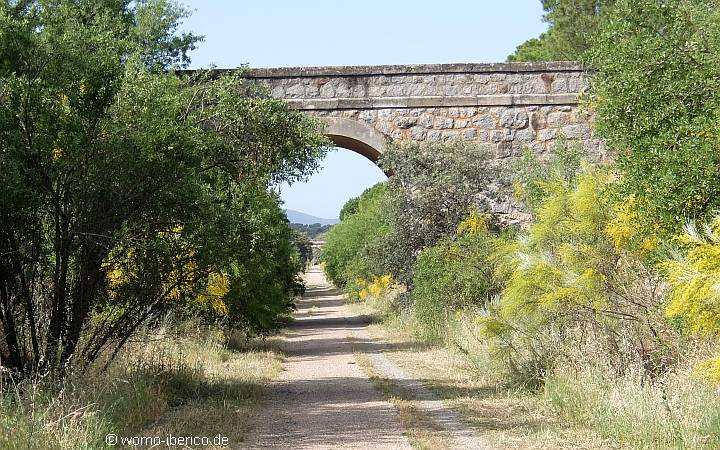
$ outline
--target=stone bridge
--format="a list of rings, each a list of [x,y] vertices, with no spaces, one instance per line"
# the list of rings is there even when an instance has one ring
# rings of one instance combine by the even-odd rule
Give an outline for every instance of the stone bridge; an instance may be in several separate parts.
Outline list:
[[[592,135],[590,115],[579,106],[578,97],[588,86],[588,76],[580,65],[568,62],[540,63],[448,64],[254,69],[247,72],[246,77],[268,85],[274,98],[285,99],[292,107],[321,118],[327,123],[326,134],[338,146],[357,152],[376,162],[389,142],[465,140],[486,146],[499,161],[518,156],[527,148],[541,155],[551,151],[554,141],[561,136],[581,142],[590,159],[601,160],[606,157],[603,143]]]

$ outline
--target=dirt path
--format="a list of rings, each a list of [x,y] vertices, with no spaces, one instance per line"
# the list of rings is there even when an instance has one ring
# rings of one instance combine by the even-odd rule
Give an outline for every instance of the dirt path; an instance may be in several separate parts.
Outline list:
[[[295,320],[284,334],[286,360],[283,373],[272,386],[269,398],[256,420],[256,428],[248,438],[245,448],[267,448],[320,449],[324,448],[411,449],[403,433],[398,415],[392,404],[384,400],[356,363],[349,335],[354,331],[366,327],[363,317],[347,317],[342,297],[327,284],[322,273],[315,267],[305,275],[308,288],[305,298],[299,302]]]

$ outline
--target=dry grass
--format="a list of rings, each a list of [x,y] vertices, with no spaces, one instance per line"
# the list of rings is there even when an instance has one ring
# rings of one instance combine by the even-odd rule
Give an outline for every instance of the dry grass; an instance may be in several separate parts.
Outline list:
[[[543,388],[536,392],[509,390],[507,380],[492,359],[484,341],[479,339],[471,321],[461,321],[449,329],[443,345],[423,344],[417,325],[408,315],[388,314],[381,309],[379,313],[366,303],[351,306],[366,314],[376,312],[383,320],[371,326],[369,332],[375,338],[387,344],[387,356],[417,379],[428,386],[496,448],[547,449],[585,448],[692,449],[720,448],[720,391],[700,381],[693,372],[700,362],[718,354],[717,342],[688,343],[679,364],[672,370],[653,380],[647,378],[641,368],[626,367],[625,374],[621,376],[606,366],[607,358],[602,351],[589,347],[579,347],[579,342],[557,343],[563,346],[563,354],[574,355],[574,359],[559,363],[558,368],[547,378]]]
[[[144,336],[129,345],[105,373],[90,372],[72,377],[63,382],[61,388],[46,381],[13,385],[0,385],[0,449],[48,449],[105,448],[105,437],[109,432],[126,437],[139,436],[227,436],[232,446],[242,441],[249,428],[249,422],[265,391],[265,385],[275,377],[281,368],[281,355],[272,341],[244,343],[243,348],[232,350],[226,345],[223,336],[215,331],[191,329],[181,331],[164,329]]]
[[[450,449],[450,442],[448,434],[424,411],[416,404],[411,395],[388,379],[380,375],[374,368],[369,358],[361,353],[355,353],[355,358],[359,366],[383,395],[385,399],[391,402],[397,410],[404,432],[413,448],[420,449]]]
[[[717,353],[717,345],[713,345],[711,350],[700,348],[689,348],[684,360],[674,369],[651,381],[644,376],[640,368],[627,367],[624,375],[620,377],[598,363],[598,358],[591,364],[581,365],[570,371],[571,363],[563,370],[559,370],[548,379],[545,386],[545,394],[559,415],[572,422],[589,424],[601,435],[634,448],[651,449],[720,449],[720,392],[697,379],[693,372],[699,361]]]
[[[190,387],[193,391],[182,404],[170,409],[154,423],[139,434],[150,436],[180,435],[193,436],[214,436],[219,435],[227,437],[231,445],[242,442],[250,429],[251,421],[266,390],[267,384],[275,378],[282,368],[282,361],[278,345],[272,340],[251,343],[238,351],[223,348],[218,337],[205,343],[194,340],[186,340],[176,344],[176,351],[182,353],[191,366],[200,365],[204,368],[200,383]]]
[[[568,422],[559,418],[548,401],[541,396],[523,392],[514,392],[502,389],[497,376],[488,366],[483,369],[481,361],[471,359],[451,347],[426,345],[418,338],[412,321],[402,316],[386,316],[384,322],[370,325],[369,332],[375,339],[388,344],[386,355],[416,379],[422,382],[435,392],[447,406],[459,412],[465,421],[492,444],[495,449],[580,449],[619,448],[608,443],[591,430]],[[372,314],[373,310],[362,304],[350,305],[361,313]]]

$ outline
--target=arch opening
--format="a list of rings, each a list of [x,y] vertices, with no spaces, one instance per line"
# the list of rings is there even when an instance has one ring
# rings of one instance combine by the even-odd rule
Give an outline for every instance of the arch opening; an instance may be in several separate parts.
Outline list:
[[[357,151],[341,147],[333,147],[320,162],[319,170],[313,174],[307,179],[290,184],[284,183],[277,188],[291,222],[302,223],[306,225],[336,223],[342,208],[349,199],[360,196],[365,190],[379,182],[387,181],[388,177],[377,164]]]

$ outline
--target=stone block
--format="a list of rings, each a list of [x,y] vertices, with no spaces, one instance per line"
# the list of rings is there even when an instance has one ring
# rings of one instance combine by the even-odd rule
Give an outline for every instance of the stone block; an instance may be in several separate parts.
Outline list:
[[[522,143],[528,143],[533,141],[535,137],[535,132],[529,128],[516,131],[514,138],[515,141]]]
[[[470,123],[471,122],[467,119],[455,119],[454,128],[466,128]]]
[[[545,114],[538,112],[532,112],[530,115],[530,125],[533,130],[538,131],[543,129],[547,127],[547,120]]]
[[[513,140],[513,131],[509,129],[503,130],[493,130],[490,136],[490,140],[497,143],[500,142],[509,141]]]
[[[537,137],[538,141],[544,142],[555,138],[557,130],[555,129],[542,129],[538,131]]]
[[[425,114],[421,115],[418,121],[418,125],[428,129],[433,128],[433,124],[434,120],[433,116],[429,114]]]
[[[375,128],[382,133],[388,135],[393,131],[393,127],[391,126],[389,122],[383,121],[381,122],[376,124]]]
[[[441,139],[441,132],[436,130],[432,130],[427,133],[426,138],[427,141],[440,141]]]
[[[276,98],[281,99],[285,97],[285,89],[282,85],[278,85],[273,87],[271,93],[272,97]]]
[[[461,135],[459,131],[452,130],[448,130],[446,131],[442,131],[441,136],[442,141],[446,142],[459,139]]]
[[[470,141],[478,139],[477,138],[478,134],[477,130],[473,129],[468,129],[470,130],[465,130],[462,135],[463,139],[466,140]]]
[[[410,139],[417,141],[421,141],[425,139],[427,134],[427,130],[421,127],[415,126],[411,128],[410,129]]]
[[[569,139],[585,139],[590,138],[591,134],[591,127],[587,124],[576,124],[572,125],[568,125],[562,128],[562,134]]]
[[[474,126],[480,129],[494,129],[498,126],[494,117],[490,115],[481,115],[474,120],[473,123]]]
[[[456,118],[460,117],[460,108],[456,107],[452,107],[447,109],[447,116],[452,118]]]
[[[396,119],[396,126],[401,129],[406,129],[412,127],[416,125],[418,121],[418,117],[408,117],[404,116]]]
[[[500,118],[500,122],[501,126],[505,128],[516,129],[520,129],[524,128],[528,126],[528,113],[523,110],[508,110],[503,113]]]
[[[568,80],[564,78],[554,80],[551,87],[551,92],[554,93],[562,93],[577,92],[575,91],[570,91],[568,87]]]
[[[292,98],[301,98],[305,96],[305,89],[306,89],[305,85],[299,83],[297,84],[290,85],[285,88],[285,96]]]
[[[453,128],[454,123],[454,119],[445,117],[437,117],[434,121],[434,128],[439,129],[448,129]]]
[[[463,107],[459,108],[459,117],[464,118],[469,118],[478,113],[477,108],[473,107]]]
[[[305,97],[310,98],[315,98],[319,96],[319,86],[315,84],[307,84],[305,87]]]
[[[495,157],[499,159],[503,159],[512,156],[513,152],[513,148],[511,144],[506,142],[499,142],[495,150]]]
[[[351,88],[351,96],[354,97],[365,97],[367,94],[367,89],[365,85],[361,84],[357,84]]]
[[[547,125],[551,127],[561,127],[569,123],[569,114],[564,112],[552,112],[547,115]]]
[[[320,87],[320,97],[325,98],[331,98],[335,97],[335,88],[332,83],[326,83]]]
[[[474,90],[476,95],[494,95],[498,93],[498,88],[496,83],[492,83],[490,84],[476,85]]]

